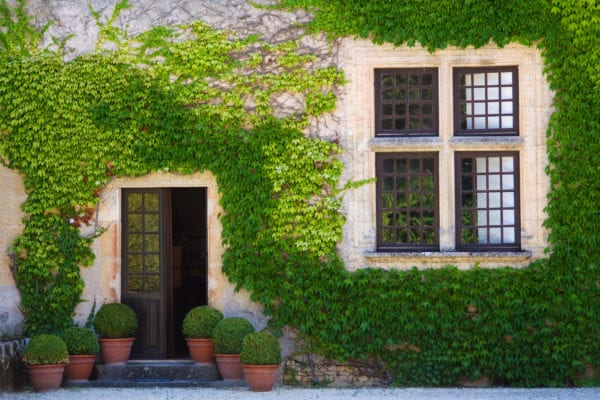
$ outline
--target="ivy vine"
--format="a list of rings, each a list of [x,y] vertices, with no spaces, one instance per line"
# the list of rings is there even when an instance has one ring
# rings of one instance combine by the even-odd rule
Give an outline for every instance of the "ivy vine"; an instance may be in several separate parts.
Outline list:
[[[530,386],[575,384],[586,366],[600,367],[600,281],[599,160],[600,7],[590,0],[478,1],[463,0],[378,2],[358,0],[350,7],[340,0],[280,0],[278,7],[285,9],[304,8],[315,14],[307,29],[327,32],[333,37],[351,35],[371,38],[375,43],[420,43],[432,51],[449,46],[481,46],[493,41],[501,46],[514,41],[542,47],[548,80],[555,91],[556,108],[548,132],[549,175],[551,180],[546,226],[550,229],[549,257],[521,270],[509,268],[460,271],[453,267],[420,271],[364,269],[349,273],[336,253],[344,220],[338,211],[344,187],[340,187],[339,146],[301,134],[309,120],[335,109],[335,87],[344,83],[343,74],[334,68],[315,68],[313,55],[301,53],[294,41],[276,45],[263,43],[259,37],[232,38],[199,22],[181,28],[159,27],[131,38],[113,26],[119,11],[129,6],[127,0],[119,1],[112,16],[105,21],[93,12],[102,32],[96,52],[65,62],[61,56],[64,42],[56,41],[58,51],[40,50],[41,34],[24,11],[24,0],[13,9],[3,0],[0,5],[0,153],[5,164],[21,172],[28,195],[24,231],[13,244],[17,280],[29,334],[59,330],[69,323],[83,286],[78,269],[94,260],[89,246],[95,234],[84,238],[77,226],[87,223],[96,206],[98,191],[115,176],[137,176],[162,169],[183,173],[206,170],[214,172],[222,196],[224,253],[223,270],[233,283],[250,291],[253,299],[262,303],[275,329],[287,325],[297,328],[311,349],[340,359],[378,358],[398,385],[452,385],[460,378],[490,377],[493,383]],[[304,96],[305,112],[285,118],[274,118],[272,99],[289,91]],[[106,51],[105,41],[113,42],[115,50]]]

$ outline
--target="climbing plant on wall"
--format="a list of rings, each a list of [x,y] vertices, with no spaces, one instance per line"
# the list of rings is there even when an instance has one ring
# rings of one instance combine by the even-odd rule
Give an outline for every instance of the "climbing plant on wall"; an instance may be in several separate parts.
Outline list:
[[[199,22],[180,28],[160,27],[130,38],[112,24],[129,2],[120,0],[112,17],[104,21],[93,12],[101,29],[97,52],[64,62],[60,52],[39,49],[41,35],[23,10],[24,0],[12,11],[3,0],[0,7],[4,29],[0,33],[0,153],[8,166],[21,171],[27,192],[25,228],[14,244],[16,275],[29,334],[56,330],[68,324],[83,287],[78,268],[91,262],[90,243],[96,233],[77,229],[88,222],[97,203],[97,192],[114,176],[138,176],[152,171],[167,170],[182,173],[208,169],[215,174],[221,194],[223,239],[227,246],[222,268],[233,283],[251,291],[253,299],[262,303],[275,329],[288,325],[298,329],[310,349],[341,359],[377,358],[398,385],[453,385],[460,377],[475,378],[486,375],[495,383],[519,385],[562,385],[571,383],[586,366],[600,366],[600,310],[598,180],[599,156],[598,105],[600,19],[598,6],[589,0],[483,1],[355,1],[350,8],[342,1],[308,0],[280,0],[279,8],[304,8],[315,13],[309,29],[327,31],[332,37],[350,35],[369,37],[377,43],[420,43],[432,51],[449,46],[481,46],[492,41],[502,46],[512,41],[541,46],[546,62],[547,76],[556,94],[556,108],[548,133],[549,174],[552,186],[546,224],[550,231],[550,257],[521,270],[511,268],[459,270],[453,267],[418,271],[365,269],[349,273],[334,250],[342,229],[339,147],[333,143],[305,137],[302,132],[309,119],[334,109],[336,86],[343,84],[343,75],[334,68],[315,68],[313,55],[300,52],[294,42],[270,45],[255,37],[233,39]],[[275,119],[271,99],[291,91],[307,98],[304,113]],[[108,40],[116,50],[104,50]]]

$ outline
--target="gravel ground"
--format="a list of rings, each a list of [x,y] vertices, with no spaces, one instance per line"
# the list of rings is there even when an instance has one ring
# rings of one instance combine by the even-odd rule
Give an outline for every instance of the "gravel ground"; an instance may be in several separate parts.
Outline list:
[[[273,391],[264,393],[253,393],[244,388],[228,389],[184,388],[81,388],[61,389],[55,392],[43,393],[26,392],[22,393],[0,393],[0,400],[73,400],[77,399],[94,400],[149,400],[153,399],[170,400],[200,399],[205,400],[339,400],[351,399],[358,400],[392,399],[413,400],[600,400],[600,388],[556,389],[432,389],[425,388],[391,389],[302,389],[277,387]]]

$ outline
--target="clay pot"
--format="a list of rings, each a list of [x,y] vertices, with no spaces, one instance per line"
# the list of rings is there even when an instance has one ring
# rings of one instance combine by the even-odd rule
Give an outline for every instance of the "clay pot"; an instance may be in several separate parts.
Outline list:
[[[258,365],[242,364],[245,380],[250,390],[256,392],[264,392],[272,390],[275,383],[279,366],[278,364],[274,365]]]
[[[48,365],[31,365],[27,367],[28,375],[34,390],[40,392],[58,390],[61,385],[66,364],[50,364]]]
[[[125,363],[129,358],[132,346],[135,338],[103,338],[99,339],[102,356],[105,364],[107,365]]]
[[[215,354],[215,356],[218,368],[223,380],[227,381],[231,381],[242,380],[244,377],[242,366],[240,362],[239,354]]]
[[[66,380],[71,381],[87,381],[91,374],[96,359],[96,355],[69,355],[69,362],[66,367],[64,375]]]
[[[214,347],[212,339],[198,338],[186,338],[187,343],[190,356],[194,362],[202,364],[213,363],[215,362]]]

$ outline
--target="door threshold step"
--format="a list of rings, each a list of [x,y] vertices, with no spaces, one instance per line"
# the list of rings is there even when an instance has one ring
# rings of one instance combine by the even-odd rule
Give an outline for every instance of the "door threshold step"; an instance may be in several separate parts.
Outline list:
[[[65,381],[62,386],[68,388],[108,388],[112,387],[117,388],[149,388],[153,387],[176,388],[196,387],[200,388],[229,389],[246,388],[247,386],[244,380],[236,381],[227,381],[221,380],[213,381],[193,380],[171,379],[130,379],[126,380],[122,379],[114,380],[103,379],[101,380],[75,381]]]

